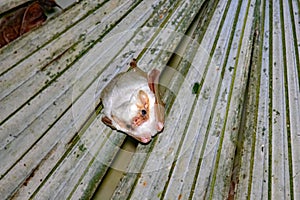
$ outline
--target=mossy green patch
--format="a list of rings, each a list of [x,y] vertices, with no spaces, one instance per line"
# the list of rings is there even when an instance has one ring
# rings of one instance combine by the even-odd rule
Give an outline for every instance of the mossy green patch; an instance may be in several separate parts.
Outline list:
[[[83,152],[84,151],[87,149],[84,145],[85,144],[82,144],[79,146],[79,150]]]
[[[192,89],[192,93],[194,94],[198,94],[200,87],[200,83],[199,82],[195,82]]]

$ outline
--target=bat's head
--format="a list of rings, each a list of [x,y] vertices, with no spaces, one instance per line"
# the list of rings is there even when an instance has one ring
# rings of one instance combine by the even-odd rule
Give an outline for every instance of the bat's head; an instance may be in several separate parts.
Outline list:
[[[157,101],[155,100],[155,96],[153,92],[149,89],[150,90],[139,90],[135,99],[135,101],[134,106],[131,106],[129,112],[134,113],[134,114],[130,121],[131,122],[130,126],[130,130],[128,134],[143,143],[148,143],[151,139],[151,137],[155,135],[159,132],[164,128],[164,121],[161,120],[157,118],[157,113],[156,115],[157,109]]]
[[[154,68],[148,75],[136,66],[136,61],[134,60],[130,63],[131,69],[130,71],[121,73],[112,79],[110,83],[105,87],[101,93],[101,99],[104,107],[104,111],[105,116],[101,119],[104,123],[112,128],[128,134],[142,143],[148,143],[152,137],[163,130],[164,126],[164,103],[161,101],[158,86],[160,72]]]

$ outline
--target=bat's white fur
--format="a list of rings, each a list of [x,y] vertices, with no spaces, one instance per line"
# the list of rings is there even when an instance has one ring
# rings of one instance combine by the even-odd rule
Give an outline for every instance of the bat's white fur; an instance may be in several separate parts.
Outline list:
[[[147,77],[139,72],[133,70],[128,72],[122,73],[116,76],[104,89],[101,94],[101,97],[104,108],[104,114],[112,120],[112,124],[116,129],[124,132],[141,141],[142,142],[146,143],[150,141],[152,136],[153,136],[158,132],[157,127],[163,127],[162,123],[158,124],[155,115],[154,107],[155,103],[155,96],[153,92],[149,89]],[[120,120],[127,124],[131,124],[133,118],[137,115],[139,111],[137,105],[139,101],[138,94],[140,90],[144,91],[147,95],[149,99],[149,116],[148,120],[143,123],[139,126],[134,129],[127,128],[121,127],[119,123],[115,121],[113,116],[115,116]]]

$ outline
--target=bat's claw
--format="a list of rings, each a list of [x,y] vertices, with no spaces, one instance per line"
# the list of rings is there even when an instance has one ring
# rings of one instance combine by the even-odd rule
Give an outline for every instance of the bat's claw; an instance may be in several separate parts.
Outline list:
[[[156,128],[158,132],[162,131],[164,127],[164,124],[162,122],[158,122],[156,125]]]
[[[136,59],[134,57],[133,59],[130,63],[130,68],[132,69],[137,67]]]

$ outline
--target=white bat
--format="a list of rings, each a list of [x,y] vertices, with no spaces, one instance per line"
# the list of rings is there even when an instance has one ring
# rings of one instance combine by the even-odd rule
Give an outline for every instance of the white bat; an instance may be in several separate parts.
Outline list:
[[[111,81],[103,90],[100,96],[104,109],[103,111],[105,116],[102,118],[102,122],[112,128],[128,134],[142,143],[146,143],[150,142],[152,137],[163,130],[164,126],[164,113],[165,111],[164,104],[161,100],[158,89],[158,83],[160,72],[156,69],[154,69],[148,74],[137,67],[135,58],[130,64],[130,70],[127,72],[121,73],[114,77]]]

